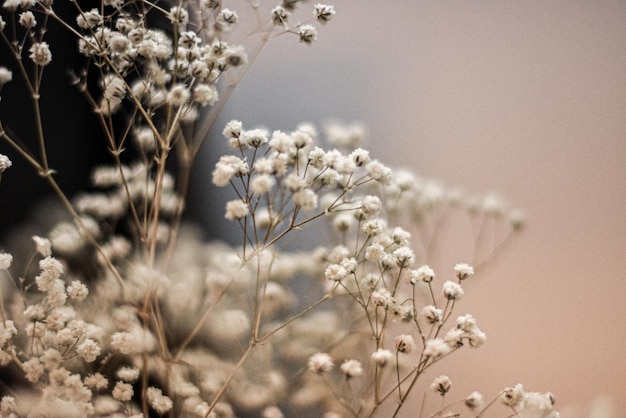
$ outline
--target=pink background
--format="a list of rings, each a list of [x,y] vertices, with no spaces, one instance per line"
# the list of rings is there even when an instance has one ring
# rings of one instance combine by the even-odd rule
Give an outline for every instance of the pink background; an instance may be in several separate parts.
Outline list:
[[[369,149],[391,165],[409,166],[426,176],[478,192],[496,190],[527,211],[529,227],[505,255],[470,287],[457,313],[472,312],[488,337],[485,347],[460,354],[434,373],[448,373],[454,383],[450,398],[463,397],[475,389],[489,397],[504,387],[521,382],[527,390],[554,392],[563,417],[583,417],[598,396],[611,397],[616,411],[626,411],[626,360],[624,353],[626,337],[626,1],[593,2],[569,0],[515,1],[335,1],[335,19],[320,31],[318,43],[308,48],[287,35],[271,41],[234,96],[228,112],[251,125],[261,123],[274,129],[290,130],[301,121],[322,121],[331,117],[363,121],[369,128]]]

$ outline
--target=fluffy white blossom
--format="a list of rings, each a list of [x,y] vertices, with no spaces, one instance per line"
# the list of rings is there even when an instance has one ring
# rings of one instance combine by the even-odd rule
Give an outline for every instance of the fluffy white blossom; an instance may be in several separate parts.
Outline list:
[[[334,367],[334,363],[332,358],[329,354],[325,353],[316,353],[311,356],[308,361],[307,365],[309,370],[320,375],[329,371]]]
[[[346,379],[349,379],[363,375],[363,371],[362,364],[358,360],[352,359],[348,359],[341,363],[340,370],[344,375]]]
[[[302,25],[299,29],[298,34],[300,42],[304,43],[308,45],[312,44],[317,38],[317,31],[315,27],[311,25]]]
[[[454,270],[458,279],[463,280],[474,274],[474,270],[473,267],[468,264],[465,263],[455,264]]]
[[[396,351],[407,354],[413,351],[416,347],[413,337],[409,334],[400,334],[395,339],[395,343]]]
[[[37,42],[32,45],[29,50],[30,54],[29,56],[36,65],[43,66],[48,65],[52,59],[52,54],[49,46],[47,42]]]
[[[441,375],[434,379],[430,386],[431,390],[436,392],[443,396],[450,390],[451,385],[451,381],[447,375]]]
[[[446,281],[443,285],[442,292],[445,297],[449,300],[457,300],[461,298],[464,294],[462,287],[458,283],[450,281]]]
[[[11,265],[13,260],[13,256],[11,254],[3,252],[0,252],[0,270],[7,270],[9,269]]]
[[[10,159],[5,155],[4,154],[0,154],[0,175],[6,171],[6,170],[12,166],[12,163]]]

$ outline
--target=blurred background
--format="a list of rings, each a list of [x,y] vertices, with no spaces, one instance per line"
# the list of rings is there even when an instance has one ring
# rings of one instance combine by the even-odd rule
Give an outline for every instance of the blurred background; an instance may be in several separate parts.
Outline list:
[[[513,1],[335,1],[336,17],[320,31],[318,40],[312,47],[300,46],[292,36],[280,36],[268,44],[235,92],[213,136],[221,144],[219,132],[226,121],[237,117],[249,128],[261,125],[270,129],[293,130],[301,121],[320,123],[333,119],[362,121],[369,129],[367,147],[389,165],[410,167],[419,173],[476,192],[499,191],[511,203],[525,209],[529,226],[501,258],[470,285],[457,313],[472,312],[489,338],[484,347],[459,353],[432,372],[434,376],[446,372],[454,382],[450,398],[462,398],[477,389],[488,399],[504,387],[522,382],[526,391],[553,391],[563,418],[592,416],[591,408],[611,399],[616,417],[626,411],[626,359],[623,348],[626,344],[626,35],[626,2],[613,0],[594,2],[571,0]],[[199,205],[190,212],[197,219],[221,219],[224,204],[208,193],[215,148],[206,148],[206,166],[199,171],[192,193]]]

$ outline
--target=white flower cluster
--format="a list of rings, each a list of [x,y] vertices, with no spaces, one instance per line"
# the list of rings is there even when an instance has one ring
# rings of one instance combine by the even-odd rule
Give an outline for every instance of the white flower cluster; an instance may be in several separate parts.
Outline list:
[[[353,212],[363,219],[373,218],[380,210],[380,200],[374,196],[359,197],[355,191],[375,183],[383,185],[389,182],[392,171],[377,160],[370,158],[369,152],[359,147],[349,152],[343,152],[338,149],[325,150],[315,144],[318,132],[311,125],[304,125],[290,133],[277,130],[271,133],[263,129],[245,130],[240,121],[230,121],[222,132],[239,155],[229,155],[221,157],[213,172],[213,183],[218,186],[230,185],[234,187],[239,198],[227,202],[225,218],[239,221],[246,235],[251,234],[245,241],[252,238],[252,231],[256,232],[253,242],[258,249],[290,231],[303,225],[318,217],[341,213],[351,216]],[[351,223],[350,218],[343,216],[344,222]]]
[[[185,189],[191,164],[219,111],[218,100],[227,97],[249,60],[245,46],[229,41],[261,35],[261,46],[274,35],[288,34],[308,46],[316,40],[319,28],[334,19],[335,7],[317,2],[307,20],[291,25],[299,0],[283,0],[269,11],[250,3],[256,18],[252,32],[234,37],[246,17],[216,0],[191,0],[174,3],[104,0],[88,10],[73,2],[78,15],[70,22],[63,21],[52,0],[6,0],[1,6],[12,19],[11,32],[1,17],[2,40],[17,58],[18,72],[0,66],[0,88],[20,73],[37,105],[44,68],[52,61],[52,48],[45,36],[47,22],[54,19],[77,38],[78,50],[93,66],[74,77],[101,123],[115,165],[95,168],[91,177],[95,190],[69,199],[59,192],[74,219],[56,225],[45,238],[33,236],[36,252],[20,278],[13,278],[14,256],[0,251],[0,289],[13,288],[0,299],[0,365],[10,387],[14,376],[25,387],[0,398],[0,416],[128,417],[151,416],[203,417],[372,416],[391,408],[396,417],[418,382],[431,367],[464,347],[479,348],[487,340],[472,314],[457,315],[458,305],[466,293],[465,284],[522,224],[522,217],[495,194],[475,198],[404,170],[391,170],[362,147],[366,130],[360,125],[329,124],[322,139],[315,127],[305,124],[290,132],[245,128],[241,121],[231,120],[222,131],[233,152],[220,158],[211,175],[214,184],[234,192],[225,205],[225,217],[241,226],[240,248],[205,243],[180,221],[185,199],[175,189]],[[439,281],[432,264],[439,224],[454,208],[481,226],[475,232],[471,263],[456,263],[447,279]],[[525,391],[520,384],[503,390],[496,398],[520,417],[556,418],[553,395]],[[322,224],[329,233],[313,251],[284,251],[281,242],[296,231]],[[24,148],[2,128],[0,134],[57,190],[45,153],[44,133],[38,131],[40,155]],[[485,402],[480,392],[472,392],[463,403],[477,417],[498,402]],[[429,386],[442,399],[453,389],[450,377],[440,374]],[[178,186],[165,167],[171,152],[177,152],[182,170]],[[87,75],[93,69],[99,71],[101,92],[94,96]],[[138,156],[136,163],[124,164],[121,155],[132,141]],[[480,245],[489,225],[506,235],[490,239],[491,246]],[[0,175],[13,164],[7,156],[0,154]],[[127,115],[120,133],[112,114]]]

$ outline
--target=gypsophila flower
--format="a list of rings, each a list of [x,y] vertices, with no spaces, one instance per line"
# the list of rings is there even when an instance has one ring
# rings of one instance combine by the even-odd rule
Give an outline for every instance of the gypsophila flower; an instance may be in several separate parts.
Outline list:
[[[506,388],[501,392],[500,399],[504,404],[513,408],[517,407],[523,399],[524,393],[523,386],[520,384],[514,385],[516,386]]]
[[[3,173],[9,168],[13,165],[11,161],[6,155],[0,154],[0,180],[1,178],[2,173]]]
[[[315,209],[318,205],[318,199],[317,195],[313,190],[307,189],[301,189],[293,194],[294,204],[298,207],[305,212],[309,212]]]
[[[275,25],[283,25],[283,26],[287,24],[289,16],[289,12],[284,8],[280,6],[277,6],[271,10],[271,15],[272,23]]]
[[[443,316],[443,310],[436,307],[432,305],[427,305],[422,308],[421,313],[422,317],[426,319],[429,324],[441,324]]]
[[[30,322],[41,321],[45,318],[46,314],[44,308],[39,304],[34,304],[26,307],[24,311],[24,315]]]
[[[238,16],[236,12],[227,8],[220,9],[220,11],[216,19],[217,24],[216,27],[220,30],[225,30],[236,23],[238,20]]]
[[[247,203],[240,199],[235,199],[227,202],[226,206],[226,210],[225,217],[230,220],[234,220],[241,219],[247,216],[249,212],[249,207]]]
[[[414,254],[412,250],[407,246],[403,246],[393,251],[392,256],[394,257],[396,265],[401,268],[405,268],[411,266],[414,262]]]
[[[444,375],[441,375],[434,379],[430,386],[431,390],[438,392],[442,397],[449,391],[451,386],[451,382],[448,376]]]
[[[393,355],[391,351],[386,349],[379,348],[373,353],[372,353],[371,357],[372,361],[378,365],[380,367],[385,367],[389,361],[393,358]]]
[[[80,357],[88,363],[92,363],[100,355],[101,351],[100,345],[96,342],[90,338],[87,339],[81,343],[76,346],[76,351]]]
[[[216,103],[219,98],[218,92],[214,85],[210,85],[204,84],[200,84],[196,86],[195,85],[192,97],[193,101],[200,104],[202,106],[212,106]]]
[[[284,418],[284,414],[282,412],[278,407],[274,406],[268,406],[262,411],[261,418]]]
[[[450,281],[446,281],[443,285],[442,292],[445,297],[449,300],[457,300],[461,298],[464,294],[462,287],[458,283]]]
[[[427,357],[437,359],[449,353],[451,349],[449,345],[446,342],[446,341],[440,338],[435,338],[427,341],[423,354]]]
[[[372,219],[363,223],[362,230],[368,237],[372,237],[376,236],[380,234],[386,230],[386,222],[381,219]]]
[[[325,270],[325,279],[332,281],[340,281],[347,277],[348,271],[344,267],[339,264],[330,264]]]
[[[363,373],[363,369],[361,364],[358,360],[352,359],[347,359],[341,364],[340,369],[344,375],[346,379],[352,379],[350,378],[361,376]]]
[[[0,87],[9,82],[12,80],[12,72],[8,69],[5,67],[0,67]],[[7,158],[8,161],[8,158],[2,154],[0,154],[0,173],[5,170],[2,169],[2,157]],[[9,162],[10,164],[10,159]]]
[[[87,296],[89,292],[87,286],[83,283],[75,279],[67,288],[67,293],[69,298],[73,300],[80,301],[84,300]]]
[[[435,276],[434,270],[427,265],[421,265],[418,269],[410,271],[410,281],[413,285],[420,281],[427,283],[432,282]]]
[[[107,388],[109,383],[106,377],[100,373],[88,374],[84,379],[84,382],[86,386],[95,391],[103,390]]]
[[[127,367],[121,367],[117,370],[116,374],[118,378],[127,383],[135,382],[139,378],[140,372],[139,368]]]
[[[176,26],[182,26],[187,24],[189,19],[189,14],[187,10],[182,7],[176,6],[171,8],[169,12],[168,17],[172,24]]]
[[[29,50],[30,54],[29,56],[33,61],[36,65],[43,66],[48,65],[52,59],[52,55],[49,46],[47,42],[39,42],[33,44]]]
[[[18,332],[13,321],[11,320],[0,321],[0,349],[5,347],[6,344],[12,339],[15,334],[16,336]]]
[[[184,105],[188,101],[191,96],[189,89],[183,84],[177,84],[171,88],[167,95],[167,102],[175,106],[180,106]]]
[[[334,367],[334,363],[331,356],[326,353],[315,353],[308,359],[307,366],[309,370],[318,374],[322,374],[328,372]]]
[[[400,334],[395,339],[395,343],[396,351],[407,354],[414,350],[416,347],[413,337],[409,334]]]
[[[19,16],[19,24],[23,27],[27,29],[30,29],[36,26],[37,22],[33,13],[29,11],[28,11],[21,13]]]
[[[36,383],[44,372],[44,365],[40,361],[38,357],[33,357],[28,360],[22,363],[22,368],[25,374],[25,378],[32,383]]]
[[[164,414],[172,409],[173,403],[171,399],[167,396],[163,395],[162,390],[154,387],[149,387],[147,390],[147,396],[151,406],[156,412],[160,414]]]
[[[465,263],[455,264],[454,270],[456,273],[456,275],[459,280],[463,280],[474,274],[474,272],[473,267]]]
[[[380,288],[372,292],[371,299],[372,303],[376,306],[387,307],[393,303],[393,299],[391,293],[388,289],[384,288]]]
[[[464,402],[467,407],[473,411],[481,410],[483,408],[484,402],[482,394],[476,391],[474,391],[466,398],[465,398]]]
[[[91,10],[83,12],[77,16],[76,21],[79,27],[83,29],[90,29],[102,23],[103,19],[98,9],[92,8]]]
[[[131,400],[134,394],[134,392],[131,384],[119,381],[118,381],[113,389],[112,394],[113,398],[119,401],[123,402]]]
[[[366,220],[379,215],[382,205],[382,203],[379,197],[370,195],[365,197],[361,202],[360,210]]]
[[[318,3],[314,5],[314,10],[313,12],[315,19],[323,25],[327,24],[332,18],[336,13],[332,5],[327,5]]]
[[[13,260],[13,256],[11,254],[3,252],[0,252],[0,270],[7,270],[9,269],[11,265]]]
[[[317,39],[317,31],[315,27],[311,25],[303,25],[299,27],[298,35],[301,42],[310,45]]]
[[[0,402],[0,412],[2,416],[11,417],[19,417],[18,413],[16,401],[14,397],[10,396],[3,396]]]
[[[35,243],[37,252],[44,257],[50,257],[51,255],[51,243],[47,238],[43,238],[38,236],[33,236],[32,238]]]

